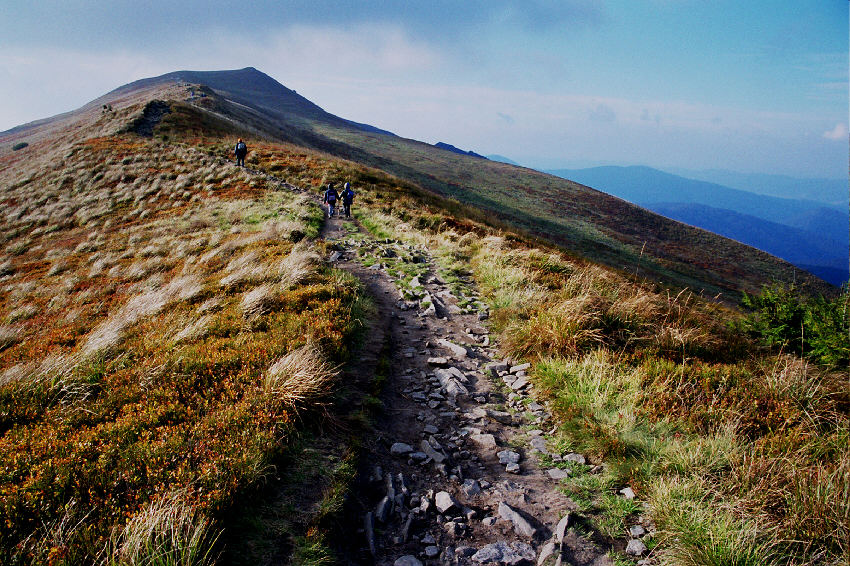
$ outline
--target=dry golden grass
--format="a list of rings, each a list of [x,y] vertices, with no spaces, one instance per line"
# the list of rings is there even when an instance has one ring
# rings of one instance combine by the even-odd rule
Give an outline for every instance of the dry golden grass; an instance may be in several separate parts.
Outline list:
[[[292,287],[304,281],[314,271],[316,266],[320,263],[321,258],[312,243],[302,241],[294,246],[289,254],[275,266],[275,270],[279,278],[279,283],[283,289]]]
[[[113,566],[202,566],[214,564],[216,560],[212,550],[218,536],[213,530],[209,521],[198,514],[190,504],[186,502],[184,493],[176,492],[153,503],[130,519],[121,531],[117,532],[106,551],[105,565]]]
[[[80,351],[81,355],[86,358],[105,354],[120,343],[127,329],[147,317],[154,315],[170,303],[190,300],[200,294],[203,288],[202,282],[197,275],[187,275],[176,278],[162,286],[153,283],[154,289],[132,297],[114,314],[92,331],[87,337]]]
[[[301,408],[318,402],[329,394],[331,386],[338,372],[338,368],[332,367],[315,344],[307,344],[290,352],[278,360],[268,369],[265,379],[265,389],[267,393],[279,399],[288,405]]]

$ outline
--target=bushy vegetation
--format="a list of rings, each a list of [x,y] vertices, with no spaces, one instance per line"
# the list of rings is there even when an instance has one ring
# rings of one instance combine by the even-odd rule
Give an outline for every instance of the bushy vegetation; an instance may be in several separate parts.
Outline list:
[[[310,238],[317,235],[323,213],[311,199],[268,185],[264,178],[224,164],[217,157],[188,146],[167,146],[129,136],[91,138],[60,151],[57,165],[3,170],[4,220],[0,318],[0,562],[6,564],[205,564],[214,562],[216,537],[236,499],[257,486],[270,473],[302,419],[335,388],[336,366],[347,357],[348,338],[355,331],[359,288],[353,279],[337,277],[322,266]]]
[[[847,368],[850,360],[850,291],[846,285],[841,294],[831,299],[822,296],[808,297],[801,294],[794,287],[773,286],[764,288],[760,294],[753,296],[745,294],[741,303],[753,312],[744,319],[742,326],[748,332],[768,347],[792,352],[823,365]]]

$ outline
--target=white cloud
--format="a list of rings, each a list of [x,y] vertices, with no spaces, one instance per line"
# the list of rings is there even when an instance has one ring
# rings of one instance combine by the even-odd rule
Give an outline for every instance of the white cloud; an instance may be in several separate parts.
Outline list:
[[[232,69],[253,66],[308,96],[321,96],[329,81],[368,85],[373,89],[384,83],[402,82],[411,83],[442,66],[443,56],[437,49],[410,37],[397,25],[364,25],[351,27],[317,26],[293,26],[253,37],[217,30],[187,36],[181,45],[152,43],[143,52],[123,51],[111,52],[61,48],[6,48],[0,52],[0,96],[4,102],[0,107],[0,131],[28,122],[75,109],[111,90],[131,81],[178,70],[209,70]],[[332,92],[329,99],[337,98]]]
[[[0,107],[0,131],[35,120],[48,117],[78,108],[103,94],[128,82],[163,72],[162,63],[151,57],[127,52],[95,53],[53,48],[30,48],[24,49],[7,49],[0,51],[0,96],[4,103]]]
[[[815,156],[800,166],[813,171],[824,161],[822,146],[836,147],[829,139],[847,140],[847,125],[842,123],[822,137],[812,134],[806,141],[799,132],[814,132],[811,115],[770,112],[678,100],[634,99],[577,94],[578,86],[540,89],[527,82],[481,81],[474,71],[479,65],[457,50],[413,36],[394,24],[295,26],[249,35],[214,29],[185,36],[181,45],[151,43],[144,51],[104,52],[42,48],[0,50],[0,130],[76,108],[129,81],[182,69],[208,70],[256,67],[332,113],[395,132],[400,135],[431,142],[443,141],[481,153],[497,153],[531,164],[556,164],[578,159],[680,166],[694,168],[722,167],[746,170],[770,170],[778,154],[790,168],[805,155]],[[504,60],[486,70],[492,72],[504,70]]]
[[[848,134],[849,134],[847,125],[843,123],[839,123],[831,130],[827,131],[822,134],[824,138],[831,140],[838,141],[848,141]]]

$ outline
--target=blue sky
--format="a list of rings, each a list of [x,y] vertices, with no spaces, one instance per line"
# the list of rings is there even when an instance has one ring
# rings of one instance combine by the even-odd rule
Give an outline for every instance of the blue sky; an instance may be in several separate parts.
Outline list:
[[[208,1],[60,1],[4,2],[0,6],[0,130],[76,108],[116,87],[136,79],[182,69],[203,70],[256,67],[334,114],[428,142],[444,141],[485,154],[502,154],[531,167],[548,168],[611,164],[700,169],[716,168],[807,177],[846,178],[848,171],[848,0],[631,0],[362,2],[326,0],[258,2]]]

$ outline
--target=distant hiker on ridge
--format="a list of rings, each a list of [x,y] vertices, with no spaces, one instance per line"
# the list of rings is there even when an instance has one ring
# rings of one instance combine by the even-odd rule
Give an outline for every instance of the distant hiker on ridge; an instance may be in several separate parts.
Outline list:
[[[339,198],[339,195],[337,191],[334,187],[332,182],[328,184],[328,187],[325,193],[323,202],[328,205],[328,218],[334,216],[335,210],[336,202]]]
[[[244,161],[247,154],[247,146],[243,140],[239,138],[235,147],[234,152],[236,156],[236,165],[244,167]]]
[[[341,194],[341,197],[345,214],[346,217],[350,217],[350,208],[355,196],[355,194],[350,187],[350,183],[346,182],[344,186],[344,190]]]

